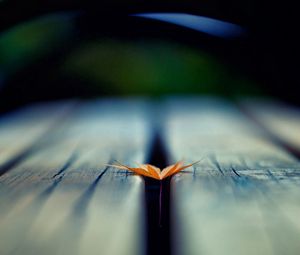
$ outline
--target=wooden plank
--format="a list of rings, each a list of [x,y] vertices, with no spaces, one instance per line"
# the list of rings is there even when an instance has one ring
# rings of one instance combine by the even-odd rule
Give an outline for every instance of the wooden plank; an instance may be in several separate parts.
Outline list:
[[[240,102],[242,105],[250,115],[266,129],[274,138],[279,140],[279,142],[283,143],[287,146],[297,151],[300,156],[300,108],[293,107],[277,101],[260,99],[256,98],[257,99],[246,99]]]
[[[144,253],[144,236],[143,200],[144,184],[141,177],[105,166],[114,159],[131,165],[134,161],[143,162],[146,156],[149,140],[148,124],[145,117],[146,111],[146,105],[139,102],[111,100],[98,101],[100,102],[87,103],[80,106],[59,140],[33,155],[17,167],[3,175],[0,179],[1,207],[10,207],[8,211],[0,217],[0,255],[11,254],[140,254]]]
[[[299,243],[300,229],[299,219],[300,211],[300,168],[298,160],[280,148],[271,143],[257,127],[228,102],[212,98],[173,99],[167,104],[165,131],[165,140],[170,163],[183,159],[187,162],[193,162],[203,158],[203,160],[192,169],[188,169],[174,176],[171,181],[172,243],[175,254],[203,254],[207,255],[223,254],[298,254],[300,247]]]
[[[71,101],[67,102],[48,103],[40,104],[35,104],[14,112],[3,115],[0,118],[0,176],[24,158],[40,145],[55,131],[56,123],[62,121],[74,107],[75,103]]]

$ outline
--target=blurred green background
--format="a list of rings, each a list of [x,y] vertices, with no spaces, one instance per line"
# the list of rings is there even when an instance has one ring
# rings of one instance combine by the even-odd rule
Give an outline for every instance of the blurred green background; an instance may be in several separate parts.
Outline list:
[[[10,15],[6,15],[7,26],[3,28],[0,37],[0,110],[4,111],[33,101],[37,101],[79,97],[118,96],[127,96],[136,95],[156,97],[173,94],[210,94],[231,97],[258,95],[277,96],[293,101],[295,97],[293,91],[281,93],[282,87],[280,72],[275,72],[281,67],[284,72],[280,49],[278,53],[278,61],[265,57],[264,52],[270,55],[265,44],[269,41],[259,37],[254,25],[251,28],[251,15],[256,15],[252,5],[247,14],[248,22],[240,19],[241,23],[249,32],[247,37],[234,40],[224,40],[206,35],[202,33],[163,22],[146,20],[138,17],[129,17],[130,10],[114,6],[108,10],[104,9],[99,13],[88,15],[80,7],[78,11],[52,11],[50,7],[48,12],[17,20],[9,25]],[[239,21],[236,15],[232,14],[232,21]],[[216,7],[217,13],[222,14],[222,9]],[[188,8],[196,6],[195,1]],[[184,6],[183,11],[189,10]],[[214,10],[214,5],[209,6]],[[291,89],[294,86],[289,83]]]

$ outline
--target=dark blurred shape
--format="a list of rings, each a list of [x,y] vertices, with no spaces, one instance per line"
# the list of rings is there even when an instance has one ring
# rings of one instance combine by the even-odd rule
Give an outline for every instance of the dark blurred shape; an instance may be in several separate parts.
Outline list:
[[[20,70],[49,54],[56,48],[60,47],[62,42],[69,38],[73,30],[73,26],[72,22],[74,14],[60,13],[58,14],[48,15],[32,21],[25,22],[19,25],[9,29],[1,34],[0,39],[0,69],[4,77],[11,75]]]
[[[172,93],[199,94],[207,93],[232,97],[257,94],[279,97],[290,102],[298,103],[297,86],[299,79],[297,74],[296,53],[298,48],[295,33],[295,23],[286,18],[292,6],[263,3],[256,1],[247,1],[242,4],[235,0],[223,2],[216,0],[208,3],[203,1],[140,1],[121,2],[119,1],[95,3],[91,1],[53,1],[39,2],[31,0],[24,2],[13,0],[1,2],[0,17],[2,33],[0,37],[0,112],[29,102],[72,97],[91,97],[105,95],[143,95],[158,96]],[[239,28],[232,23],[242,26],[247,31],[247,35],[233,40],[225,40],[209,36],[206,29],[225,24],[232,24],[231,28]],[[142,13],[147,16],[151,14],[152,20],[135,16]],[[217,35],[227,30],[217,28]],[[217,23],[208,23],[217,19]]]
[[[255,91],[255,85],[240,75],[235,73],[211,55],[200,50],[170,41],[162,40],[134,41],[109,39],[84,43],[76,50],[70,54],[63,66],[63,71],[67,73],[72,77],[76,77],[89,83],[100,92],[107,94],[118,94],[129,95],[133,94],[144,95],[156,95],[180,93],[201,93],[222,94],[226,96],[240,92],[250,93]],[[236,90],[237,86],[241,89]]]

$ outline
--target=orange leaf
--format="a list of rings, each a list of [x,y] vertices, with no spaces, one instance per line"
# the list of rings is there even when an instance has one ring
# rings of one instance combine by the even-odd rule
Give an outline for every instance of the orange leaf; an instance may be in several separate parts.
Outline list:
[[[180,161],[176,163],[165,168],[161,171],[160,168],[154,166],[149,164],[137,164],[140,166],[135,168],[133,167],[129,167],[125,165],[119,163],[111,165],[107,165],[120,169],[122,169],[131,171],[137,174],[156,179],[157,180],[161,180],[177,173],[200,162],[202,159],[198,161],[191,164],[185,165],[183,165],[183,161]]]

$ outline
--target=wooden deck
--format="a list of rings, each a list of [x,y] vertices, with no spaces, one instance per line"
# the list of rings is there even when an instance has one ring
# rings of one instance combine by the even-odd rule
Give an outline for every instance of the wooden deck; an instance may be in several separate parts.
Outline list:
[[[300,191],[300,171],[299,161],[285,150],[277,146],[269,139],[264,130],[259,129],[250,121],[235,107],[227,102],[216,100],[187,100],[180,101],[176,100],[169,103],[168,124],[166,128],[166,141],[170,155],[170,161],[175,161],[184,158],[190,162],[204,159],[192,169],[176,175],[172,180],[171,185],[173,221],[173,244],[175,254],[298,254],[300,250]]]
[[[279,254],[300,255],[300,165],[298,156],[300,151],[300,111],[274,102],[249,99],[233,104],[221,98],[167,98],[158,103],[139,99],[106,99],[84,102],[66,102],[38,104],[0,117],[0,254],[50,254],[110,254],[135,254],[168,253],[180,255],[191,254],[218,255],[237,254]],[[156,163],[160,160],[170,164],[183,159],[187,163],[202,160],[198,164],[164,181],[162,190],[159,181],[152,182],[134,174],[106,166],[116,160],[129,165],[136,163]],[[165,217],[156,216],[163,212],[169,212],[170,222],[165,225]],[[168,193],[170,201],[162,200],[161,192]],[[154,144],[158,136],[161,142],[159,151]],[[166,241],[149,238],[153,233]],[[156,231],[169,234],[164,237]],[[150,245],[158,247],[149,250]],[[155,162],[147,162],[155,157]],[[158,203],[154,207],[148,203]]]

